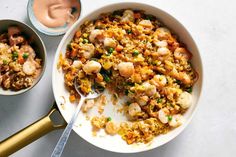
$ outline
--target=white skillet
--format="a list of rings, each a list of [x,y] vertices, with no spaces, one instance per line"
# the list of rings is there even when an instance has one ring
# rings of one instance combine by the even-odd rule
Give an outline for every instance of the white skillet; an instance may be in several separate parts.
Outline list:
[[[124,142],[119,135],[112,136],[104,134],[104,131],[100,131],[95,137],[92,133],[92,128],[90,122],[82,112],[78,115],[77,121],[73,129],[77,134],[85,140],[94,145],[100,148],[110,151],[122,153],[127,153],[140,152],[152,149],[162,145],[168,142],[174,138],[178,135],[184,130],[191,120],[196,109],[197,105],[201,92],[203,75],[202,64],[199,51],[193,39],[190,34],[183,25],[170,15],[162,10],[152,6],[146,4],[129,2],[118,3],[109,5],[99,8],[83,18],[78,20],[67,32],[61,41],[59,45],[54,59],[52,80],[54,96],[58,107],[62,115],[67,122],[69,122],[77,104],[70,103],[69,98],[69,93],[66,89],[64,85],[64,76],[62,71],[57,69],[57,65],[60,53],[65,54],[66,47],[73,37],[75,33],[82,24],[87,20],[91,20],[95,19],[102,13],[111,12],[118,9],[124,9],[129,8],[134,9],[143,10],[147,13],[154,15],[163,23],[174,32],[176,33],[182,42],[186,44],[188,49],[192,52],[193,56],[192,63],[199,75],[199,78],[193,88],[193,103],[184,116],[186,120],[185,124],[164,135],[157,136],[151,143],[147,144],[139,144],[129,145]],[[112,117],[112,121],[120,122],[126,120],[125,116],[116,112],[120,105],[114,106],[110,101],[105,107],[104,115]],[[99,115],[96,107],[90,111],[88,115],[90,116]],[[65,99],[65,102],[62,97],[62,95]],[[109,97],[108,93],[105,94]],[[110,100],[108,97],[108,101]]]

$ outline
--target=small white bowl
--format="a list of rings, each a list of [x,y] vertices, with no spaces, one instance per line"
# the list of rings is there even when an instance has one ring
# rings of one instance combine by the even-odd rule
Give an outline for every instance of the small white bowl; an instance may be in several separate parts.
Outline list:
[[[65,34],[66,32],[70,27],[71,26],[66,25],[59,27],[52,28],[48,27],[47,27],[40,22],[38,20],[35,16],[34,13],[33,8],[34,0],[30,0],[28,1],[27,10],[28,18],[29,18],[33,26],[39,31],[47,35],[52,36],[57,36]],[[81,3],[80,0],[77,1],[80,3],[79,13],[80,11],[81,13]]]

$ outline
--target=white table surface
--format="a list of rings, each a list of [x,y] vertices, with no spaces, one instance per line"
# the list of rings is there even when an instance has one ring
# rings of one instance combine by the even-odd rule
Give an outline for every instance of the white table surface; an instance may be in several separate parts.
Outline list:
[[[87,157],[95,156],[102,157],[118,157],[122,156],[139,157],[168,157],[172,156],[179,157],[208,157],[212,156],[217,157],[223,156],[228,157],[233,157],[236,153],[236,79],[236,1],[232,0],[223,1],[217,0],[145,0],[146,2],[156,6],[168,12],[180,21],[188,28],[199,47],[202,57],[204,65],[204,85],[203,94],[197,111],[192,121],[185,131],[172,141],[156,149],[147,152],[136,154],[118,154],[105,151],[95,147],[83,140],[73,132],[64,151],[63,156],[68,157],[76,157],[74,156]],[[0,141],[19,130],[37,120],[48,112],[53,101],[53,94],[51,84],[51,73],[54,54],[61,37],[49,37],[39,33],[46,45],[48,56],[48,62],[45,74],[40,82],[29,92],[18,96],[8,97],[0,96]],[[62,132],[62,130],[52,132],[12,155],[15,157],[48,157],[53,149]],[[30,24],[26,12],[27,0],[0,0],[0,19],[7,18],[16,19]],[[83,16],[98,7],[108,3],[118,2],[115,0],[82,0]]]

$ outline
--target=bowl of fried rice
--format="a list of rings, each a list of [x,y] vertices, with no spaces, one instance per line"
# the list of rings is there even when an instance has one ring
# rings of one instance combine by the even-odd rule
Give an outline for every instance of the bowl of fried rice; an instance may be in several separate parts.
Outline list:
[[[2,19],[0,22],[0,95],[15,95],[23,93],[29,90],[35,86],[39,81],[43,75],[46,64],[46,50],[42,40],[33,29],[29,26],[21,22],[13,20],[7,19]]]
[[[80,85],[80,89],[84,94],[88,94],[94,88],[104,92],[98,99],[92,100],[88,100],[83,106],[75,127],[73,128],[75,132],[87,141],[94,145],[109,151],[124,153],[140,152],[152,149],[162,145],[168,142],[181,133],[190,121],[196,109],[199,98],[201,93],[203,72],[201,59],[199,51],[192,37],[185,27],[173,17],[164,11],[152,6],[146,4],[125,2],[123,3],[112,4],[98,9],[76,22],[65,35],[60,44],[57,50],[54,62],[53,77],[53,91],[57,102],[60,110],[66,121],[69,121],[75,107],[79,99],[73,85],[75,81]]]

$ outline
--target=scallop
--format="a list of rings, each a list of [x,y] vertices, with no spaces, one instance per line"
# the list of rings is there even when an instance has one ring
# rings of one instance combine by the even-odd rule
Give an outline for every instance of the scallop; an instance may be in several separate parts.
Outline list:
[[[187,92],[182,92],[184,93],[181,93],[177,100],[177,104],[178,104],[184,109],[186,109],[190,107],[192,103],[192,95],[191,94]]]
[[[36,67],[34,63],[30,61],[26,61],[23,65],[23,72],[27,75],[33,75],[36,70]]]
[[[83,65],[81,61],[77,60],[73,61],[73,62],[72,66],[77,69],[81,69],[82,65]]]
[[[181,125],[185,122],[185,118],[180,114],[176,114],[178,115],[173,115],[172,118],[168,123],[171,127],[177,127]]]
[[[92,61],[87,62],[83,67],[84,72],[87,74],[98,73],[101,69],[101,64],[98,62],[92,60]]]

